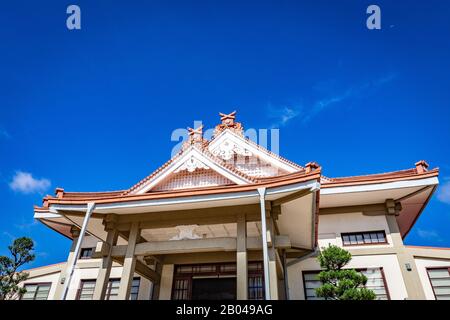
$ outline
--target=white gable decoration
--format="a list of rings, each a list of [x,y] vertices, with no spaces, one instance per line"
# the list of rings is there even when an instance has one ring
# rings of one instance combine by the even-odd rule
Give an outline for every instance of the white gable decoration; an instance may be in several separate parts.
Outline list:
[[[216,148],[211,151],[212,154],[221,158],[224,160],[229,160],[236,154],[243,156],[252,156],[252,153],[248,150],[244,148],[240,145],[229,139],[226,139],[226,140],[219,144]]]
[[[189,139],[183,144],[181,152],[154,173],[132,188],[131,194],[143,194],[150,191],[165,191],[237,184],[240,185],[253,183],[261,178],[274,177],[300,171],[302,168],[243,137],[243,125],[235,121],[236,115],[235,111],[229,114],[220,113],[221,123],[216,126],[213,138],[209,141],[203,138],[203,125],[195,129],[189,128]]]
[[[193,172],[197,169],[210,169],[209,167],[199,160],[193,156],[192,156],[184,162],[179,168],[174,171],[174,173],[177,173],[181,171],[186,170],[189,172]]]
[[[185,189],[206,187],[210,187],[224,185],[231,185],[235,184],[235,183],[223,176],[212,170],[198,169],[193,172],[189,172],[185,170],[172,174],[167,178],[152,188],[151,191],[165,191]]]
[[[299,171],[299,169],[287,161],[284,161],[275,155],[268,152],[262,149],[230,130],[224,130],[215,138],[210,143],[208,147],[211,153],[220,157],[225,160],[229,160],[235,154],[253,157],[260,159],[260,162],[270,165],[286,173],[291,173]]]
[[[224,177],[223,181],[225,181],[241,185],[250,183],[251,181],[226,168],[225,166],[219,164],[210,158],[204,155],[201,150],[194,146],[191,146],[185,150],[181,156],[173,161],[173,162],[133,192],[135,194],[143,194],[151,190],[156,186],[172,177],[175,177],[183,172],[195,174],[197,170],[212,171],[215,176],[219,175]],[[201,179],[195,178],[202,184],[198,186],[214,185],[215,184],[204,183],[205,179]],[[214,177],[215,181],[220,181],[215,177]],[[191,183],[190,187],[196,187]]]

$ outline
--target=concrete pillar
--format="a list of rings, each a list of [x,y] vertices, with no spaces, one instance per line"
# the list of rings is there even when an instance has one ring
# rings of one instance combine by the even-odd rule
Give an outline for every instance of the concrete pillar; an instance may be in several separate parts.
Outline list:
[[[118,300],[127,300],[129,299],[131,287],[135,269],[136,263],[136,258],[134,254],[137,241],[140,235],[139,222],[132,222],[131,228],[128,240],[128,244],[124,260],[123,267],[122,276],[120,282],[119,290],[118,295]]]
[[[115,215],[108,215],[104,221],[105,227],[105,231],[107,231],[107,237],[105,243],[107,250],[104,254],[101,265],[99,269],[99,273],[97,278],[93,296],[93,300],[104,300],[105,298],[107,288],[111,271],[112,264],[112,260],[111,253],[113,246],[116,245],[118,237],[118,231],[116,228],[116,221],[117,219]]]
[[[274,238],[275,240],[274,223],[273,218],[270,216],[267,220],[267,227],[269,247],[268,246],[269,268],[270,291],[271,300],[279,300],[278,287],[277,264],[277,255],[275,247]]]
[[[237,216],[237,251],[236,255],[237,267],[237,279],[236,277],[237,285],[237,294],[236,296],[238,300],[248,300],[248,273],[247,250],[246,240],[247,236],[246,223],[245,215],[242,214]]]
[[[400,267],[408,295],[408,299],[415,300],[424,300],[426,299],[425,295],[420,279],[415,262],[414,256],[408,252],[405,248],[398,226],[396,219],[396,215],[391,214],[386,215],[387,222],[389,227],[393,245],[397,252],[397,257]]]
[[[265,300],[271,300],[270,281],[269,264],[268,241],[267,222],[266,218],[268,213],[266,209],[271,207],[266,205],[265,197],[266,191],[266,187],[261,187],[263,188],[258,188],[258,192],[260,196],[261,221],[262,242],[263,252],[264,276]]]
[[[75,257],[75,250],[79,235],[80,235],[80,230],[78,227],[72,226],[71,230],[71,234],[73,239],[69,254],[67,260],[66,264],[61,271],[55,291],[54,295],[55,299],[59,299],[62,295],[63,293],[64,283],[66,280],[67,266],[73,264]]]
[[[161,284],[161,280],[157,281],[159,282],[151,282],[153,283],[152,290],[152,295],[151,299],[154,300],[159,300]],[[162,270],[163,266],[161,262],[160,261],[156,261],[155,264],[155,271],[160,275],[162,274]]]
[[[174,271],[174,265],[172,264],[164,264],[162,268],[160,284],[159,295],[159,300],[171,300]]]

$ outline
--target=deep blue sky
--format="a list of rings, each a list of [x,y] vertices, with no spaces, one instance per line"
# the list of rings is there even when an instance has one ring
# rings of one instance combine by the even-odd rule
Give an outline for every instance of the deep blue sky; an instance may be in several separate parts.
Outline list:
[[[343,176],[391,171],[413,167],[417,160],[426,159],[432,167],[440,166],[440,201],[436,194],[406,240],[407,244],[450,246],[450,163],[449,159],[450,43],[450,4],[446,1],[375,1],[382,9],[382,30],[368,30],[365,23],[368,1],[251,1],[244,4],[239,1],[11,1],[2,3],[0,13],[0,194],[2,204],[0,230],[0,254],[4,254],[11,238],[26,235],[36,240],[38,257],[33,266],[65,261],[70,241],[33,220],[33,204],[40,204],[43,193],[52,193],[58,186],[70,191],[96,191],[128,188],[167,160],[174,144],[170,139],[173,129],[193,126],[193,120],[201,120],[209,128],[219,122],[217,113],[238,110],[238,119],[248,128],[280,127],[281,155],[301,164],[317,160],[327,176]],[[51,185],[46,189],[46,182],[39,181],[29,193],[11,189],[11,182],[18,171],[29,173],[36,179],[48,179]],[[79,4],[82,12],[82,30],[70,31],[66,28],[66,9],[69,4]]]

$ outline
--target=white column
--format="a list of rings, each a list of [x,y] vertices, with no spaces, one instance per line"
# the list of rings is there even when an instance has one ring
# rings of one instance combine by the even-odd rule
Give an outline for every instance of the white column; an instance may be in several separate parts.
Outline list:
[[[61,298],[61,300],[65,300],[67,296],[75,266],[77,262],[80,252],[81,246],[89,220],[93,211],[95,207],[95,203],[92,202],[87,204],[87,208],[86,213],[80,233],[77,242],[74,252],[74,256],[66,271],[66,277],[64,282],[63,291]]]

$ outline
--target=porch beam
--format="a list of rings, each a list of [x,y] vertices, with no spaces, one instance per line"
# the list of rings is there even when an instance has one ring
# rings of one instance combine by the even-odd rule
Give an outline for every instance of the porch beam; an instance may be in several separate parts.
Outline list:
[[[135,272],[136,273],[151,281],[157,284],[160,280],[161,275],[157,272],[146,265],[142,262],[136,259]],[[113,261],[119,263],[120,265],[124,265],[124,257],[113,257]]]
[[[319,215],[334,214],[342,214],[347,213],[362,212],[363,214],[378,215],[386,215],[386,203],[379,203],[377,204],[364,205],[346,206],[335,207],[323,208],[319,208]]]
[[[165,264],[193,264],[216,263],[223,263],[227,262],[232,263],[236,262],[236,252],[228,251],[217,252],[188,253],[180,255],[181,254],[173,254],[165,255],[163,260]],[[261,261],[263,257],[262,256],[262,251],[261,250],[257,251],[247,251],[247,257],[248,261]]]
[[[178,254],[196,252],[234,251],[237,251],[237,239],[230,237],[224,237],[220,238],[195,239],[183,240],[173,240],[165,241],[145,242],[137,244],[135,250],[134,254],[138,256],[163,255],[168,254]],[[291,248],[291,243],[289,237],[285,235],[278,236],[275,236],[275,248],[284,249]],[[246,244],[248,250],[261,250],[262,248],[261,237],[247,237]],[[128,245],[117,245],[112,248],[112,257],[124,257],[127,251]]]
[[[176,210],[152,212],[147,212],[136,214],[119,215],[119,223],[129,223],[137,221],[141,223],[148,222],[156,222],[162,219],[167,222],[174,220],[176,221],[187,218],[194,220],[198,218],[209,217],[215,218],[226,217],[232,217],[234,222],[236,222],[236,212],[246,214],[259,213],[259,208],[258,204],[248,204],[250,205],[234,206],[212,207],[208,208],[185,210]]]

